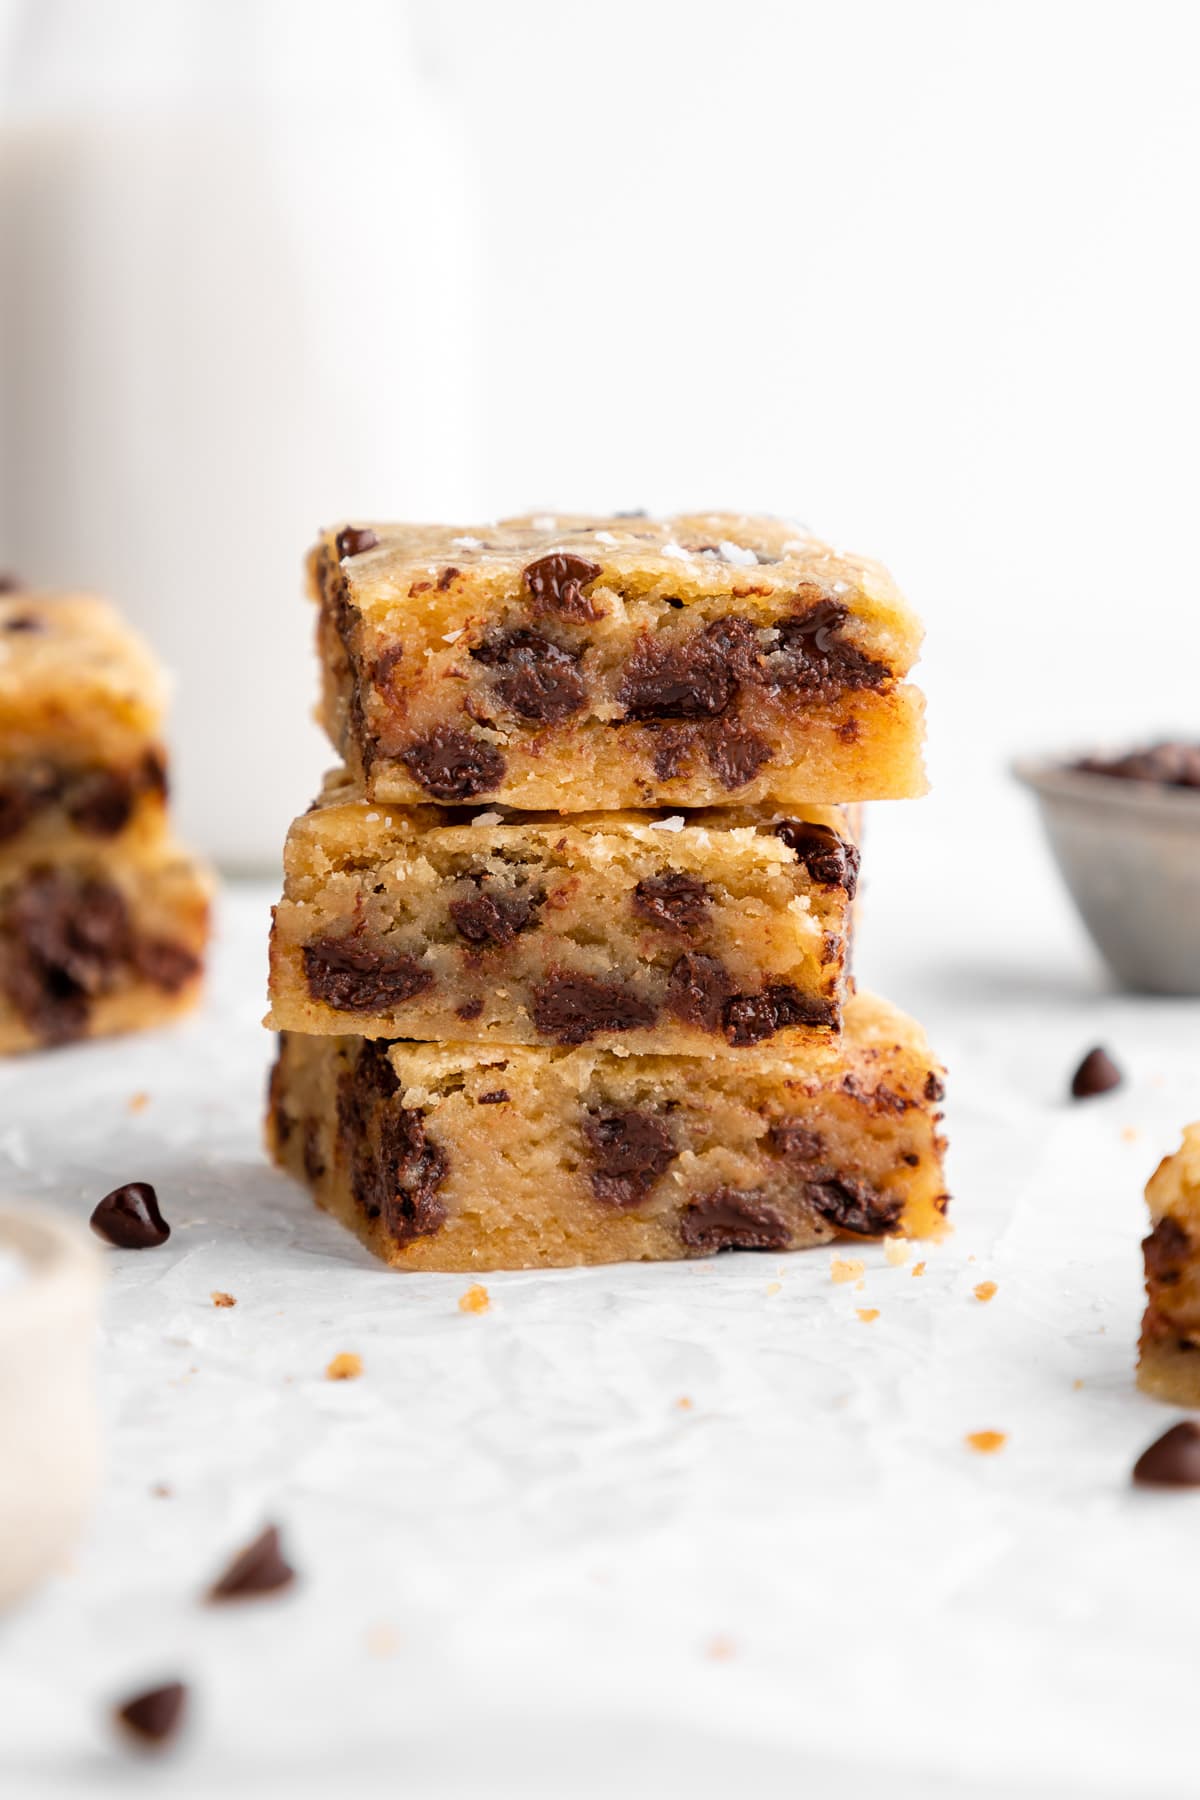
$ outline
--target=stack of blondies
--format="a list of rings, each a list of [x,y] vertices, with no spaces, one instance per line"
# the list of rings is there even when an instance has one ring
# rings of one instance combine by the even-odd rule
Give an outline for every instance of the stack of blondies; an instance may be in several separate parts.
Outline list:
[[[883,1001],[855,992],[849,969],[860,801],[923,792],[921,695],[907,683],[921,628],[883,571],[774,520],[726,515],[650,518],[529,518],[471,529],[350,525],[326,534],[309,559],[323,677],[322,719],[344,762],[288,835],[285,886],[271,938],[271,1024],[282,1034],[271,1086],[269,1136],[275,1160],[395,1267],[457,1270],[693,1257],[736,1248],[781,1251],[831,1240],[931,1233],[945,1208],[939,1127],[943,1075],[918,1026]]]
[[[151,655],[107,602],[88,595],[40,595],[10,590],[0,600],[0,1052],[20,1051],[159,1024],[187,1008],[199,994],[210,903],[210,877],[171,837],[166,807],[167,765],[162,740],[165,683]]]

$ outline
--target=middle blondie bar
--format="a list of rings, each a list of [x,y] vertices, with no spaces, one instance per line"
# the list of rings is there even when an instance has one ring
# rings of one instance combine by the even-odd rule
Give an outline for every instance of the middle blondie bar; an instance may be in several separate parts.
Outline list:
[[[812,806],[787,813],[748,808],[678,815],[643,813],[549,815],[391,807],[367,801],[346,777],[334,776],[314,809],[294,822],[285,851],[285,895],[276,911],[271,946],[271,1027],[292,1032],[555,1046],[610,1045],[641,1052],[707,1054],[765,1043],[787,1051],[828,1041],[839,1027],[859,854],[845,812]]]

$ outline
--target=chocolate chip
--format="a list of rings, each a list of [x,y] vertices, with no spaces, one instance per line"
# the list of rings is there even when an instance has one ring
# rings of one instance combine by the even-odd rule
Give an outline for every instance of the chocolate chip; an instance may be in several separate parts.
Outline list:
[[[733,617],[719,620],[703,630],[684,638],[641,635],[626,663],[617,697],[630,719],[717,717],[727,709],[741,680],[753,667],[756,635],[750,621]]]
[[[144,1745],[161,1746],[174,1736],[182,1725],[188,1700],[188,1689],[181,1682],[172,1682],[135,1695],[114,1708],[114,1716],[118,1723]]]
[[[858,1235],[883,1235],[893,1230],[903,1210],[903,1198],[899,1194],[882,1194],[863,1179],[832,1178],[806,1183],[805,1196],[818,1216],[839,1230]]]
[[[1091,1098],[1110,1091],[1122,1084],[1123,1074],[1103,1047],[1097,1046],[1086,1055],[1074,1073],[1071,1083],[1071,1094],[1075,1099]]]
[[[342,1012],[381,1012],[404,1003],[433,987],[434,974],[409,953],[393,953],[363,938],[326,936],[303,948],[303,959],[309,992],[314,999]]]
[[[500,1088],[478,1096],[477,1105],[490,1105],[503,1103],[509,1101],[509,1094],[506,1089]]]
[[[376,533],[370,528],[359,528],[348,526],[339,532],[336,539],[337,554],[339,559],[356,557],[376,547],[380,541]]]
[[[295,1571],[282,1554],[278,1528],[272,1525],[265,1528],[260,1535],[236,1556],[222,1575],[209,1590],[207,1598],[213,1602],[252,1597],[276,1592],[290,1585],[295,1579]]]
[[[604,1204],[620,1207],[634,1206],[643,1199],[678,1154],[665,1123],[651,1113],[637,1110],[593,1112],[583,1119],[583,1133],[596,1166],[591,1173],[591,1184],[596,1198]]]
[[[10,633],[35,634],[40,634],[48,629],[46,621],[35,615],[21,614],[4,621],[4,630]]]
[[[778,1251],[788,1249],[791,1233],[785,1219],[760,1192],[721,1187],[689,1204],[682,1213],[679,1232],[685,1245],[704,1254],[736,1249]]]
[[[788,1160],[801,1163],[819,1162],[825,1154],[825,1143],[821,1134],[797,1121],[784,1119],[773,1125],[768,1134],[768,1140],[772,1149]]]
[[[705,882],[694,876],[679,870],[668,869],[638,882],[632,899],[633,912],[651,924],[680,933],[687,933],[705,923],[712,901],[711,890]]]
[[[436,799],[445,802],[465,800],[499,787],[505,772],[505,759],[489,742],[471,737],[468,733],[446,726],[438,726],[425,737],[412,744],[400,757],[415,781]]]
[[[838,1014],[834,1003],[821,997],[807,996],[790,984],[771,984],[757,995],[737,995],[727,1003],[722,1017],[727,1039],[734,1047],[746,1047],[765,1040],[782,1030],[802,1026],[823,1029],[832,1028]]]
[[[1146,1279],[1160,1286],[1172,1286],[1179,1282],[1191,1248],[1189,1233],[1173,1218],[1164,1215],[1155,1225],[1151,1232],[1142,1242]]]
[[[0,575],[0,596],[22,591],[24,585],[16,575],[8,571],[2,571]],[[12,626],[6,626],[11,630]]]
[[[797,693],[811,702],[829,703],[848,690],[883,687],[893,676],[886,664],[874,660],[839,635],[849,618],[849,607],[838,601],[823,598],[802,612],[779,621],[777,648],[767,659],[767,678],[776,691]]]
[[[481,1017],[484,1007],[482,996],[470,996],[455,1007],[455,1016],[466,1023]]]
[[[592,620],[601,616],[601,610],[581,590],[601,574],[601,565],[574,554],[560,552],[545,556],[526,566],[522,572],[522,579],[538,611],[554,611],[566,617],[582,620]]]
[[[117,835],[128,823],[133,811],[135,796],[133,781],[128,773],[102,769],[84,771],[69,784],[64,795],[64,805],[69,817],[78,828],[94,835],[107,837]]]
[[[15,780],[0,787],[0,843],[8,841],[25,830],[39,808],[36,797],[31,793],[27,784]]]
[[[1132,1477],[1135,1484],[1153,1486],[1192,1487],[1200,1486],[1200,1423],[1187,1419],[1174,1425],[1145,1450],[1134,1465]]]
[[[448,911],[458,933],[474,947],[504,947],[512,943],[518,934],[536,924],[535,909],[544,897],[530,892],[498,889],[465,895],[450,902]]]
[[[813,881],[823,886],[844,888],[848,899],[853,899],[856,893],[860,862],[860,852],[857,846],[843,839],[829,827],[813,821],[786,818],[776,825],[775,834],[791,850]]]
[[[651,759],[656,777],[663,782],[673,781],[682,774],[691,751],[697,739],[697,732],[694,726],[664,726],[652,725],[651,729]]]
[[[536,631],[520,627],[484,642],[471,651],[472,658],[500,671],[493,689],[502,702],[522,718],[545,723],[557,722],[579,711],[586,701],[587,687],[577,668],[577,658]]]
[[[421,1112],[397,1106],[381,1124],[378,1171],[382,1190],[379,1194],[384,1225],[398,1245],[437,1231],[446,1220],[446,1207],[436,1194],[448,1174],[449,1164],[445,1153],[429,1136]]]
[[[90,1225],[95,1233],[116,1247],[137,1250],[160,1246],[170,1238],[170,1227],[161,1214],[155,1189],[150,1183],[134,1182],[120,1186],[109,1193],[99,1202],[91,1214]]]
[[[723,787],[730,791],[747,785],[772,758],[772,748],[759,735],[746,728],[727,721],[720,721],[718,725],[704,734],[704,748],[709,765]]]
[[[168,993],[177,993],[201,972],[202,964],[200,957],[187,947],[166,939],[137,939],[133,944],[132,963],[137,975]]]
[[[668,978],[664,1003],[667,1011],[682,1022],[702,1030],[715,1031],[721,1029],[725,1005],[733,991],[733,982],[722,962],[713,956],[689,952],[679,957],[674,964]]]
[[[436,584],[439,591],[446,592],[461,573],[459,567],[449,566],[441,571]]]
[[[393,644],[383,651],[377,659],[372,670],[372,681],[378,692],[393,705],[397,704],[398,698],[393,679],[396,670],[403,660],[404,652],[404,644]]]
[[[926,1077],[923,1090],[925,1100],[931,1104],[938,1104],[944,1100],[946,1091],[944,1080],[934,1071],[929,1071]]]
[[[128,909],[119,890],[99,878],[81,878],[63,869],[33,869],[9,894],[0,923],[0,985],[30,1031],[45,1043],[62,1043],[81,1036],[86,1029],[93,998],[110,990],[133,958],[134,940]]]
[[[654,1006],[618,982],[605,982],[589,975],[552,971],[548,978],[533,989],[531,1015],[538,1034],[562,1045],[581,1045],[599,1032],[620,1032],[652,1026],[656,1017]]]

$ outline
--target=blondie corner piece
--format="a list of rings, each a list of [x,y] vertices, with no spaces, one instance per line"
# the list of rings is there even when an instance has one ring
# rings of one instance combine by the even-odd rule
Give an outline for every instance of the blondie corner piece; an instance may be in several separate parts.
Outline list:
[[[335,746],[373,799],[399,803],[493,801],[530,810],[580,811],[769,802],[789,805],[914,796],[924,791],[922,695],[904,682],[920,647],[920,626],[881,567],[834,552],[796,526],[769,519],[714,514],[668,518],[530,518],[471,528],[384,525],[343,527],[327,533],[309,558],[323,673],[323,721]]]
[[[834,809],[803,808],[790,815],[741,808],[718,812],[537,815],[389,806],[365,801],[345,778],[330,777],[319,805],[293,823],[285,852],[285,890],[271,932],[271,1025],[277,1030],[442,1041],[606,1047],[703,1055],[766,1043],[784,1054],[835,1036],[840,1024],[858,854],[845,816]]]
[[[284,1034],[271,1081],[267,1136],[274,1159],[385,1261],[400,1269],[468,1270],[682,1259],[734,1248],[784,1252],[835,1238],[936,1234],[946,1205],[940,1136],[942,1071],[915,1023],[878,999],[859,995],[848,1006],[840,1060],[621,1056],[601,1051],[431,1045]]]
[[[1153,1228],[1143,1244],[1147,1301],[1139,1347],[1138,1384],[1147,1392],[1178,1405],[1200,1407],[1200,1122],[1185,1127],[1181,1148],[1161,1161],[1145,1190]]]

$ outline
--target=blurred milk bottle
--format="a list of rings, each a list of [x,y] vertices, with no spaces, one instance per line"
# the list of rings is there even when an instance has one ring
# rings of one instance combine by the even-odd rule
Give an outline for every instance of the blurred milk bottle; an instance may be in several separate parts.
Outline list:
[[[301,558],[318,527],[344,516],[471,517],[474,319],[469,184],[446,81],[428,64],[418,7],[393,0],[10,0],[0,68],[0,562],[34,585],[83,585],[111,593],[157,647],[177,679],[171,727],[180,826],[229,867],[271,867],[289,819],[306,805],[333,756],[310,720],[316,687],[311,610],[301,596]]]

